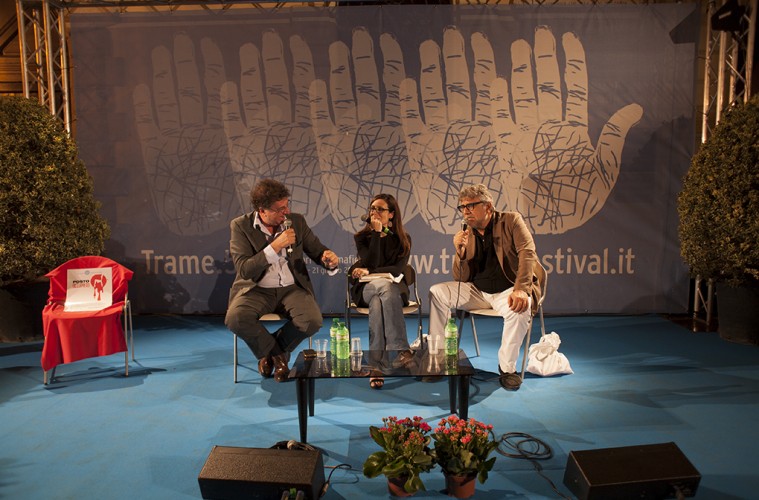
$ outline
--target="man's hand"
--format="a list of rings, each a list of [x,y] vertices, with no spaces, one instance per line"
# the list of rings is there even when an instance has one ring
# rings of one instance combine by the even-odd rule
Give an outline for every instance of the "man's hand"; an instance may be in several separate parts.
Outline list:
[[[270,244],[273,250],[278,253],[283,249],[296,243],[295,229],[291,228],[284,231],[277,236]]]
[[[456,250],[460,258],[463,258],[466,248],[468,244],[469,235],[469,231],[462,230],[456,233],[453,238],[453,243]]]
[[[333,251],[329,250],[325,250],[322,256],[322,262],[327,269],[334,269],[339,265],[339,260],[337,256]]]
[[[529,299],[527,294],[523,291],[519,290],[514,290],[508,297],[508,305],[511,310],[517,313],[522,313],[528,308],[529,304]]]

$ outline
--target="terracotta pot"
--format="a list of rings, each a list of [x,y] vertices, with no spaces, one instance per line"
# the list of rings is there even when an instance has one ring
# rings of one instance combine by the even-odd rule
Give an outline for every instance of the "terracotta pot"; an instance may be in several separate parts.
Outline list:
[[[476,482],[476,474],[461,475],[457,475],[445,473],[447,495],[452,497],[459,498],[468,498],[474,495]]]
[[[387,480],[389,494],[396,497],[410,497],[414,495],[413,493],[409,493],[404,490],[404,485],[408,478],[406,477],[394,477],[392,478],[388,477]]]

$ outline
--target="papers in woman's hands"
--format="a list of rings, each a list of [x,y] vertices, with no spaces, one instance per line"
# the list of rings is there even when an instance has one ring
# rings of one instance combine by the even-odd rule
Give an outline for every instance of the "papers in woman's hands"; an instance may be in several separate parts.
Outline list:
[[[369,282],[375,280],[382,279],[391,281],[397,283],[401,281],[403,277],[403,273],[399,274],[399,276],[395,277],[390,273],[370,273],[359,278],[359,282]]]

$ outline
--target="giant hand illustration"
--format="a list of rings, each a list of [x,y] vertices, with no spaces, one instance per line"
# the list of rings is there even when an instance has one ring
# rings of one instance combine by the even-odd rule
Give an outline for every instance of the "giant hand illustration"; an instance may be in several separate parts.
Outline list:
[[[313,83],[310,90],[312,121],[317,141],[322,180],[333,216],[342,228],[353,233],[365,225],[359,218],[367,212],[367,206],[371,196],[382,192],[393,194],[399,203],[404,220],[409,221],[418,211],[409,176],[405,145],[399,117],[398,87],[405,74],[402,53],[396,39],[385,33],[379,38],[383,57],[383,79],[385,91],[384,109],[371,36],[364,28],[354,30],[351,54],[343,42],[334,42],[329,49],[331,73],[330,85],[332,121],[325,81],[318,80]],[[356,82],[351,79],[351,61]]]
[[[473,41],[475,94],[471,91],[463,37],[456,28],[445,30],[443,41],[443,57],[446,84],[444,93],[440,48],[434,41],[426,40],[420,47],[421,71],[419,97],[415,80],[407,79],[401,83],[401,112],[414,188],[421,214],[433,230],[452,235],[460,229],[460,215],[456,210],[460,188],[470,184],[482,183],[489,187],[497,208],[500,204],[502,189],[496,148],[490,124],[490,104],[489,87],[495,76],[493,52],[483,35],[475,34]],[[424,122],[419,107],[420,97],[424,114]]]
[[[596,147],[591,143],[588,133],[588,79],[584,49],[574,33],[566,33],[562,39],[566,62],[564,77],[566,88],[566,100],[562,107],[562,92],[554,36],[547,27],[536,29],[534,57],[526,40],[517,40],[512,45],[511,96],[507,80],[498,78],[492,88],[492,122],[495,133],[507,207],[522,214],[533,232],[537,234],[558,234],[583,225],[601,209],[618,179],[623,147],[628,130],[641,119],[643,111],[638,104],[630,104],[617,111],[604,126]],[[533,60],[535,77],[538,83],[533,81]],[[514,113],[510,112],[512,100]]]
[[[310,119],[308,89],[315,76],[311,51],[299,35],[290,38],[290,51],[292,55],[292,80],[294,91],[292,97],[282,41],[276,32],[270,31],[263,34],[261,51],[253,44],[245,44],[240,49],[240,95],[236,82],[226,82],[221,89],[223,121],[233,169],[237,178],[238,193],[243,206],[248,206],[250,188],[261,178],[274,178],[284,183],[291,192],[290,202],[291,210],[304,215],[311,226],[319,222],[328,214],[328,205],[324,197],[318,167],[318,159]]]
[[[233,175],[229,167],[227,148],[221,122],[219,99],[219,89],[225,77],[222,57],[216,45],[207,38],[200,41],[204,64],[204,82],[206,98],[204,102],[193,43],[187,35],[175,36],[173,54],[164,46],[155,47],[152,52],[153,80],[151,88],[144,84],[137,85],[132,93],[137,131],[140,139],[151,197],[159,218],[170,231],[179,235],[203,235],[228,227],[229,219],[239,211],[236,201]]]

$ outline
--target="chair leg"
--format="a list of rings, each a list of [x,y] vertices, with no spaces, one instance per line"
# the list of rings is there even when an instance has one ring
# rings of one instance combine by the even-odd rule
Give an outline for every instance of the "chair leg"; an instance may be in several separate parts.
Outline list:
[[[421,346],[422,345],[423,333],[422,316],[421,311],[421,304],[419,308],[417,316],[418,316],[417,340],[419,346]]]
[[[125,344],[126,348],[125,355],[125,377],[129,377],[129,366],[128,368],[129,360],[130,341],[129,337],[128,320],[129,304],[127,300],[124,305],[122,310],[123,322],[123,328]]]
[[[43,381],[44,385],[47,385],[53,382],[57,366],[52,368],[52,370],[46,371],[43,372]]]
[[[531,332],[533,324],[533,318],[531,315],[527,331],[525,337],[523,348],[523,353],[521,373],[521,379],[524,381],[526,371],[526,367],[528,355],[528,351],[530,346],[531,340]]]
[[[478,336],[476,330],[474,316],[470,314],[470,318],[472,327],[473,335],[473,339],[475,344],[476,354],[478,356],[480,356],[480,350],[478,340]]]
[[[237,384],[237,376],[238,356],[238,348],[237,335],[233,333],[233,382]]]

